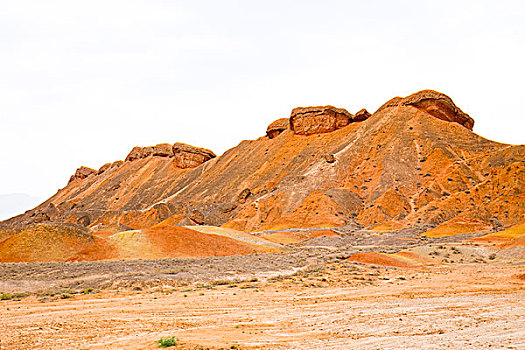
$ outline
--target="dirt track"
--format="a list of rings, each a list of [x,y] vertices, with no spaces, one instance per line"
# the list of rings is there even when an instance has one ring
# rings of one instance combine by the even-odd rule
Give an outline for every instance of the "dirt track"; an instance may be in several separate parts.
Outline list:
[[[375,268],[343,262],[327,264],[323,269],[314,269],[285,278],[207,286],[153,288],[140,291],[110,291],[42,302],[33,296],[17,301],[3,301],[0,305],[0,349],[157,349],[156,340],[170,335],[179,338],[179,348],[187,349],[210,348],[230,348],[234,344],[240,349],[441,349],[445,348],[458,349],[522,349],[525,345],[525,270],[523,266],[501,266],[472,264],[435,266],[418,269]]]

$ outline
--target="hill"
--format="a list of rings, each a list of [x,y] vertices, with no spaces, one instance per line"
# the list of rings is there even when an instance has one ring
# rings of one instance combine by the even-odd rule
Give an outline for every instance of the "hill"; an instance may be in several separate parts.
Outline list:
[[[11,228],[46,222],[62,222],[79,224],[95,231],[115,233],[122,231],[147,229],[161,223],[169,225],[212,225],[248,232],[311,227],[338,227],[352,224],[378,231],[391,231],[411,227],[423,228],[429,236],[439,237],[462,233],[498,231],[523,221],[525,209],[525,145],[509,145],[488,140],[472,132],[474,120],[460,109],[447,95],[430,90],[425,90],[403,98],[397,97],[387,102],[372,115],[363,109],[355,114],[331,106],[295,108],[289,118],[281,118],[270,124],[265,135],[255,140],[244,141],[217,158],[211,151],[179,143],[134,148],[124,160],[105,165],[99,170],[80,167],[66,186],[33,210],[0,223],[4,233]]]

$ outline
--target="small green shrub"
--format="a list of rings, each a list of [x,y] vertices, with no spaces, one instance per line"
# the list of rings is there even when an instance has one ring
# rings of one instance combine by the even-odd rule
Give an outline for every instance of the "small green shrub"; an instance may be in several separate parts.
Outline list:
[[[13,298],[13,295],[9,293],[4,293],[0,295],[0,300],[9,300]]]
[[[174,336],[170,337],[163,337],[158,340],[157,343],[159,343],[160,347],[164,348],[173,346],[177,346],[178,344]]]

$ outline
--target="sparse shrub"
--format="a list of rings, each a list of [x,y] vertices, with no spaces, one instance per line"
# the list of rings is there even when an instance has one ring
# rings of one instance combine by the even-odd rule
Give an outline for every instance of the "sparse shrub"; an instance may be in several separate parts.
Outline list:
[[[496,258],[496,254],[494,253],[489,255],[489,260],[494,260]]]
[[[13,298],[13,295],[9,293],[4,293],[0,295],[0,300],[9,300]]]
[[[173,346],[177,346],[178,344],[176,341],[175,337],[171,336],[173,337],[165,337],[161,338],[156,342],[160,344],[160,347],[164,348]]]

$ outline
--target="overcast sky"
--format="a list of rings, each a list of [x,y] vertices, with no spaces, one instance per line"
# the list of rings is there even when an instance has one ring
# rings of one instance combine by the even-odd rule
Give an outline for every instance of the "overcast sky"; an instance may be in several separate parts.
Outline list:
[[[270,1],[170,1],[98,0],[82,1],[0,0],[0,193],[22,193],[47,198],[66,184],[70,175],[82,164],[97,169],[105,163],[124,158],[134,145],[146,146],[164,142],[183,142],[211,149],[219,154],[245,140],[263,136],[268,124],[279,117],[288,117],[293,107],[331,104],[354,113],[364,107],[372,112],[391,97],[407,95],[426,88],[438,90],[451,96],[458,106],[475,119],[474,132],[499,142],[525,144],[523,105],[525,73],[525,1],[350,1]]]

